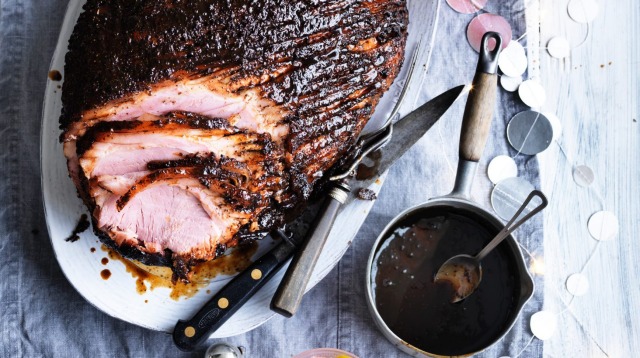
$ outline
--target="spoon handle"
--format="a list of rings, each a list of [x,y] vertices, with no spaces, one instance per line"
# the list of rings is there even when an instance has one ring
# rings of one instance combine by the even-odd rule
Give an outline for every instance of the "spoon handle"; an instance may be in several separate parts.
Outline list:
[[[534,190],[529,195],[513,217],[510,220],[495,238],[476,255],[476,259],[480,261],[499,244],[515,230],[525,222],[542,210],[548,205],[548,201],[545,195],[540,190]],[[514,221],[518,218],[534,197],[538,197],[541,199],[541,203],[513,225]]]

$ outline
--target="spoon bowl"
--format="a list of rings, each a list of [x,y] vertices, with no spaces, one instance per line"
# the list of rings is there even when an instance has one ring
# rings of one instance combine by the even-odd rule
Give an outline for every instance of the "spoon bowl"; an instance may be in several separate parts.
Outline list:
[[[456,303],[463,300],[474,292],[482,280],[482,268],[480,262],[473,256],[462,254],[450,258],[439,269],[435,276],[435,282],[447,282],[451,284],[454,292],[452,303]]]

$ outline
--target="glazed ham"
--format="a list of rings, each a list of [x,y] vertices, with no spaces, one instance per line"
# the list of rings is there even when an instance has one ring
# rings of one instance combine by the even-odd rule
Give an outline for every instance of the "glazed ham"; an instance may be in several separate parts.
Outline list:
[[[260,0],[88,0],[69,42],[63,89],[62,140],[71,178],[92,214],[94,230],[105,243],[126,256],[148,264],[172,266],[175,279],[188,280],[190,268],[201,261],[211,260],[244,240],[258,238],[296,216],[326,175],[346,153],[353,149],[359,135],[383,93],[389,88],[401,65],[406,37],[407,14],[404,0]]]

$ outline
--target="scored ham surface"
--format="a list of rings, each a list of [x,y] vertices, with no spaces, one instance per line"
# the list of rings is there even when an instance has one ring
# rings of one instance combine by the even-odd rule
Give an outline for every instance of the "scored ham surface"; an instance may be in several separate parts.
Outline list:
[[[243,240],[256,238],[291,219],[302,208],[327,171],[352,148],[383,93],[390,87],[402,64],[408,19],[405,0],[88,0],[69,41],[62,98],[61,136],[71,178],[92,215],[95,232],[104,242],[126,256],[148,264],[171,266],[176,279],[188,280],[191,266],[212,259]]]

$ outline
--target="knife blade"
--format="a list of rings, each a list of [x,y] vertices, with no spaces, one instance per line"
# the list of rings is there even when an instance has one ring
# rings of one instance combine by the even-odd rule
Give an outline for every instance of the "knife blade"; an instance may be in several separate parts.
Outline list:
[[[416,142],[422,138],[425,134],[460,96],[464,92],[465,86],[461,85],[450,89],[441,94],[422,105],[392,125],[393,130],[393,134],[390,140],[382,149],[371,154],[369,158],[373,165],[365,170],[360,170],[356,175],[356,179],[359,187],[364,188],[368,188],[388,169],[413,146]],[[347,204],[354,200],[357,196],[353,192],[344,204]]]
[[[231,280],[219,291],[189,320],[180,320],[176,325],[173,332],[173,340],[177,347],[185,351],[191,351],[203,342],[222,325],[273,276],[303,242],[303,237],[295,235],[291,238],[282,231],[275,233],[282,238],[280,243]],[[395,129],[391,140],[385,147],[378,151],[382,153],[374,177],[360,181],[361,185],[367,186],[377,179],[378,175],[383,173],[417,141],[446,111],[455,102],[465,86],[459,86],[443,93],[420,107],[393,125]],[[308,210],[305,214],[316,214]],[[350,201],[356,196],[351,194]]]
[[[306,239],[296,252],[271,302],[270,309],[286,317],[292,317],[297,311],[316,263],[331,231],[334,222],[342,205],[354,197],[349,184],[349,178],[344,178],[335,183],[318,215],[307,233]],[[368,180],[373,180],[387,169],[428,131],[456,100],[466,86],[459,86],[445,92],[423,105],[395,124],[391,124],[389,130],[394,132],[384,148],[375,152],[379,152],[378,163],[373,171],[373,175],[369,175],[362,184],[366,185]],[[382,137],[390,134],[381,133]]]

